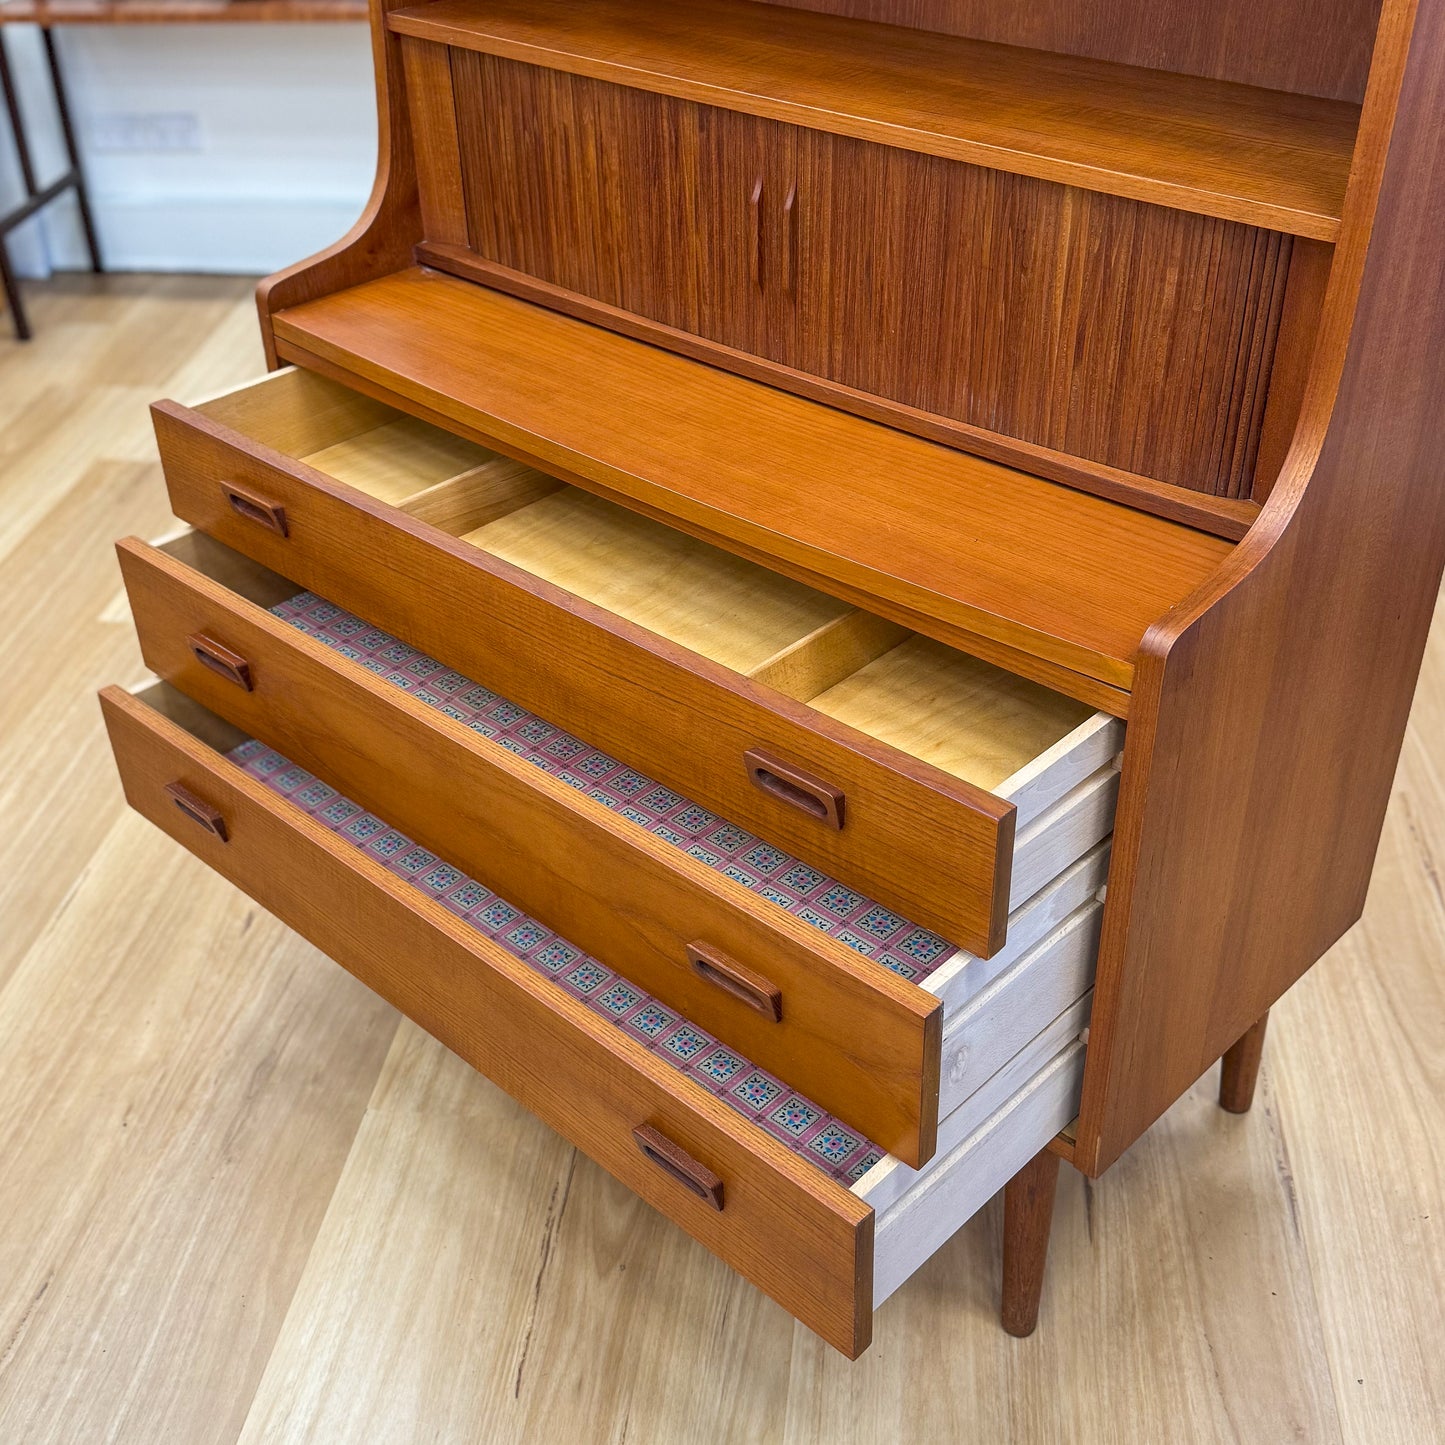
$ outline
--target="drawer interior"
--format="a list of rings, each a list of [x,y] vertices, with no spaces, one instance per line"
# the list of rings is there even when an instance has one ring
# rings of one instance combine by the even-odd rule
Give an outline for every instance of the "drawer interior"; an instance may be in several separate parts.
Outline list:
[[[601,607],[743,674],[754,674],[801,639],[836,624],[852,610],[849,605],[579,489],[561,485],[554,491],[464,534],[464,539]],[[459,479],[455,490],[468,490],[469,482]]]
[[[293,369],[276,373],[254,384],[216,396],[197,405],[197,411],[289,457],[300,460],[383,501],[397,504],[435,484],[455,477],[494,458],[496,454],[309,372]]]
[[[1019,805],[1019,828],[1036,812],[1059,800],[1061,786],[1035,788],[1050,758],[1087,759],[1086,772],[1065,768],[1067,788],[1113,759],[1122,746],[1123,724],[1086,705],[932,640],[411,417],[299,368],[201,404],[200,412],[669,640],[767,685],[875,739]]]
[[[463,535],[464,540],[739,672],[757,679],[874,737],[980,787],[995,790],[1094,715],[1086,705],[984,663],[579,489],[564,486],[544,498],[523,500],[513,511]],[[460,491],[471,485],[465,476],[452,484]]]

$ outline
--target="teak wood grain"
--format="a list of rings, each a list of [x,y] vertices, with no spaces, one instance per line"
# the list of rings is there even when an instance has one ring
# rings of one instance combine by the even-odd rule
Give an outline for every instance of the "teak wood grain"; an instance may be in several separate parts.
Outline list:
[[[1244,536],[1260,511],[1258,501],[1234,499],[1192,490],[950,418],[837,382],[624,310],[482,258],[469,248],[423,241],[414,250],[418,263],[481,284],[707,363],[942,444],[1172,520],[1236,542]]]
[[[283,351],[321,360],[408,410],[422,412],[553,473],[663,516],[822,586],[972,652],[984,641],[1052,665],[1043,681],[1105,707],[1099,686],[1128,689],[1138,643],[1149,626],[1211,575],[1232,548],[1223,540],[842,414],[454,278],[412,270],[286,311],[274,322]]]
[[[461,244],[467,240],[467,219],[449,53],[445,49],[406,39],[401,46],[405,83],[405,107],[411,132],[423,234],[442,243]]]
[[[1118,472],[1234,499],[1248,497],[1292,240],[1274,232],[869,144],[850,137],[803,131],[797,143],[803,260],[799,305],[804,341],[796,363],[852,390],[883,394],[909,407]]]
[[[796,129],[764,119],[488,56],[407,39],[409,43],[451,56],[454,78],[452,123],[458,135],[469,249],[490,262],[745,353],[791,365],[802,342],[796,213],[786,207],[795,172]]]
[[[1439,486],[1439,458],[1445,450],[1445,246],[1437,215],[1445,178],[1445,5],[1435,0],[1389,0],[1384,9],[1350,198],[1298,432],[1259,523],[1215,581],[1146,636],[1125,761],[1076,1159],[1091,1174],[1104,1169],[1267,1010],[1360,916],[1445,556],[1445,491]]]
[[[119,689],[107,688],[101,696],[111,740],[130,804],[380,994],[839,1349],[856,1358],[871,1337],[873,1210],[707,1092],[457,919],[211,751],[183,728]],[[631,1131],[649,1124],[724,1180],[724,1208],[719,1212],[666,1176],[638,1150]],[[193,826],[171,803],[163,788],[178,779],[225,814],[231,838],[225,844]]]
[[[1291,248],[1288,236],[760,119],[487,55],[448,51],[407,38],[408,55],[425,52],[443,80],[413,89],[423,210],[440,214],[419,254],[437,267],[608,325],[617,311],[635,318],[623,331],[667,345],[677,333],[697,338],[684,352],[761,377],[868,415],[856,397],[878,397],[886,420],[966,447],[988,436],[1026,466],[1036,452],[1076,459],[1060,480],[1132,479],[1130,497],[1151,491],[1144,478],[1230,498],[1248,498]],[[452,158],[440,168],[422,161],[444,148]],[[465,188],[465,225],[456,223],[458,187]]]
[[[1004,1189],[1002,1321],[1005,1332],[1020,1339],[1030,1336],[1037,1327],[1060,1162],[1056,1154],[1046,1150],[1035,1157]]]
[[[685,7],[658,0],[597,0],[580,7],[565,0],[438,0],[391,13],[387,24],[399,33],[890,145],[1326,240],[1336,235],[1359,110],[1347,103],[1267,91],[950,37],[737,0],[691,0]]]
[[[1219,1096],[1220,1107],[1229,1112],[1239,1114],[1248,1113],[1252,1105],[1258,1080],[1268,1022],[1267,1014],[1251,1027],[1222,1057]]]
[[[796,853],[851,886],[979,954],[997,952],[1006,935],[1015,810],[988,793],[886,746],[578,598],[192,411],[164,402],[153,411],[171,502],[178,516],[283,575],[375,623],[713,810]],[[743,755],[758,746],[843,789],[849,800],[848,824],[839,832],[774,800],[749,783]],[[236,514],[227,503],[220,480],[243,481],[285,508],[290,530],[286,538]]]
[[[1268,388],[1255,461],[1253,499],[1262,505],[1278,477],[1298,426],[1319,327],[1324,298],[1334,258],[1334,246],[1299,239],[1293,244]]]
[[[132,539],[119,544],[120,560],[146,663],[155,673],[233,724],[268,743],[577,945],[609,962],[624,975],[915,1166],[932,1155],[937,1127],[942,1006],[926,993],[526,762],[354,665],[185,563]],[[781,1019],[775,1023],[703,980],[688,962],[692,944],[701,943],[765,977],[782,995]],[[253,685],[247,690],[201,665],[188,642],[196,634],[219,640],[246,660]]]

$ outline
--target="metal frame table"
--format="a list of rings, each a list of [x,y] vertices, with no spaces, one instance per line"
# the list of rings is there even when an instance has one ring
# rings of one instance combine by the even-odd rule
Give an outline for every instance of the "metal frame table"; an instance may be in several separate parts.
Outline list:
[[[0,279],[18,340],[28,340],[32,333],[9,255],[9,235],[19,226],[69,190],[75,193],[86,243],[94,272],[104,271],[77,144],[55,38],[49,25],[40,25],[44,49],[69,167],[56,179],[42,186],[37,181],[31,147],[9,58],[4,29],[0,26],[0,85],[12,128],[15,147],[26,198],[18,205],[0,215]]]
[[[0,84],[11,123],[26,197],[18,206],[0,216],[0,280],[18,339],[27,340],[32,335],[9,257],[8,234],[68,190],[76,195],[93,271],[100,274],[104,269],[79,154],[66,89],[52,27],[58,24],[258,23],[364,21],[368,12],[367,0],[0,0]],[[5,43],[5,24],[22,23],[39,25],[69,165],[64,175],[43,186],[37,185],[31,149]]]

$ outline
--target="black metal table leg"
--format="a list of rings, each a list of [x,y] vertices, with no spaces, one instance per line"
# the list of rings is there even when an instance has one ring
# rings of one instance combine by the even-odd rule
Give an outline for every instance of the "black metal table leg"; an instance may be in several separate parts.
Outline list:
[[[0,31],[0,86],[11,125],[15,148],[27,199],[34,195],[36,189],[30,151],[10,64],[5,36]],[[16,337],[22,341],[30,339],[31,331],[10,260],[8,239],[10,227],[0,220],[0,276],[7,304],[12,316]]]
[[[25,190],[25,200],[0,217],[0,286],[13,319],[16,338],[24,342],[32,335],[9,254],[9,235],[13,230],[67,190],[74,190],[93,272],[103,272],[103,265],[83,174],[57,48],[50,26],[40,27],[68,161],[67,172],[43,187],[37,184],[30,144],[9,58],[3,27],[0,27],[0,87],[12,129],[15,149]]]
[[[42,32],[55,99],[80,216],[93,271],[98,274],[103,272],[102,261],[69,106],[68,93],[64,82],[54,35],[50,26],[44,26]]]
[[[9,257],[7,236],[0,232],[0,282],[3,286],[6,302],[11,313],[16,340],[28,341],[32,334]]]

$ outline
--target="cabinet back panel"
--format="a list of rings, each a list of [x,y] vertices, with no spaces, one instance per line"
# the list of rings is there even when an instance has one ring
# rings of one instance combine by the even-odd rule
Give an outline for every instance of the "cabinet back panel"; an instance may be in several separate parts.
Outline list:
[[[1292,242],[1276,233],[757,118],[473,52],[451,52],[469,247],[488,261],[667,327],[932,414],[1102,465],[1222,497],[1248,497]]]
[[[1208,3],[1160,4],[1158,0],[1030,0],[1023,4],[999,4],[997,0],[763,0],[768,3],[1057,52],[1356,102],[1363,97],[1381,0],[1212,0]]]

